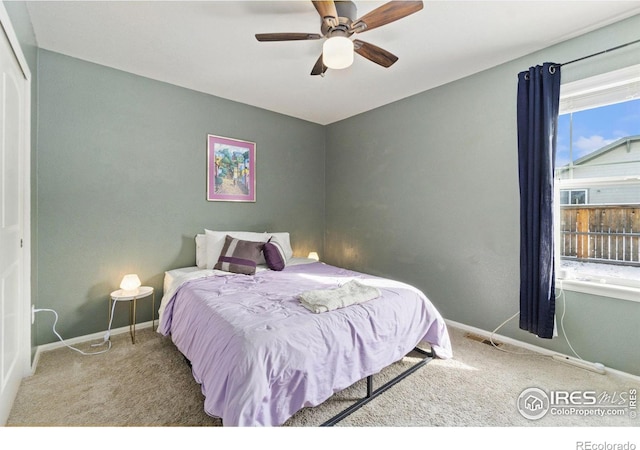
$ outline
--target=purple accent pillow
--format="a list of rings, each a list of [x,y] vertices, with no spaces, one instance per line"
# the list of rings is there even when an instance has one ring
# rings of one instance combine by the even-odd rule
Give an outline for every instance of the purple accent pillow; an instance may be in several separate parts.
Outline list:
[[[286,260],[285,253],[282,246],[275,237],[271,237],[268,242],[264,244],[263,251],[264,255],[268,268],[275,271],[279,271],[283,270],[286,265]]]
[[[260,256],[265,243],[240,240],[227,235],[225,238],[225,243],[217,263],[215,264],[214,269],[235,273],[251,275],[255,274],[256,270],[257,262]]]

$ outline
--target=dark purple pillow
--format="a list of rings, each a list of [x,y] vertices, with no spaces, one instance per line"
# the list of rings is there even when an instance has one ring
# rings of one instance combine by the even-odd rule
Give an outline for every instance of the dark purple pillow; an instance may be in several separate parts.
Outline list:
[[[268,268],[275,271],[279,271],[283,270],[286,264],[286,260],[284,251],[278,240],[272,237],[268,242],[264,244],[263,248],[263,252],[265,259]]]
[[[253,275],[256,271],[257,262],[263,247],[264,243],[240,240],[227,235],[225,238],[225,243],[217,263],[213,268],[216,269],[234,273]]]

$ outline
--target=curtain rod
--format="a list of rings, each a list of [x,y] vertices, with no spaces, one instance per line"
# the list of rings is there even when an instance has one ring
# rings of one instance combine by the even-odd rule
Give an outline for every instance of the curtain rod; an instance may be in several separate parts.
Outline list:
[[[596,56],[609,52],[623,48],[633,44],[639,43],[640,39],[635,41],[634,41],[611,48],[586,56],[567,62],[558,65],[560,66],[564,66],[570,64],[590,58]]]

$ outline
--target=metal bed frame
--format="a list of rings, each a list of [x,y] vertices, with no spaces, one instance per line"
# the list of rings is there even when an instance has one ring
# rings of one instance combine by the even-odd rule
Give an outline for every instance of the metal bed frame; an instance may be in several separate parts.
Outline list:
[[[419,353],[424,357],[419,361],[377,389],[373,391],[373,375],[367,376],[367,395],[325,422],[320,425],[322,427],[333,426],[393,386],[429,362],[434,359],[435,355],[433,351],[428,351],[415,347],[413,351]]]

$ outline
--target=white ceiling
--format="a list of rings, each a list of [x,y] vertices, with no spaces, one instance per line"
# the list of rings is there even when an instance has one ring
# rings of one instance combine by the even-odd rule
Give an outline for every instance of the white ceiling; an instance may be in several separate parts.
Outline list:
[[[311,1],[59,1],[27,2],[38,45],[42,48],[140,75],[325,125],[458,79],[640,13],[640,1],[490,1],[426,0],[421,11],[385,26],[359,34],[357,38],[386,49],[400,58],[394,65],[385,69],[357,55],[352,67],[342,70],[329,70],[325,77],[309,75],[321,51],[323,40],[280,42],[257,42],[255,33],[286,32],[320,33],[320,18]],[[377,1],[356,1],[359,17],[385,3]]]

